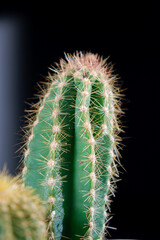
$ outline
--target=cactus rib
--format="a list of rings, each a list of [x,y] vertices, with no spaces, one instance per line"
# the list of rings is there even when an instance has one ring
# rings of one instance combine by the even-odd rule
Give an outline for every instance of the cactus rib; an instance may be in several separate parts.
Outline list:
[[[110,196],[114,194],[116,186],[116,177],[118,177],[117,162],[119,158],[118,147],[120,140],[119,134],[121,130],[120,128],[119,117],[122,112],[120,108],[121,103],[119,87],[116,84],[116,75],[114,77],[112,67],[106,61],[96,55],[89,53],[85,54],[77,53],[74,56],[66,55],[66,61],[61,60],[57,69],[50,68],[55,74],[49,73],[46,91],[42,93],[34,118],[31,118],[29,126],[29,134],[27,138],[27,147],[24,153],[24,161],[23,178],[25,184],[33,187],[48,207],[48,228],[49,238],[58,240],[64,237],[68,237],[72,239],[86,239],[91,240],[102,239],[106,230],[106,224],[110,218],[109,214],[110,208]]]

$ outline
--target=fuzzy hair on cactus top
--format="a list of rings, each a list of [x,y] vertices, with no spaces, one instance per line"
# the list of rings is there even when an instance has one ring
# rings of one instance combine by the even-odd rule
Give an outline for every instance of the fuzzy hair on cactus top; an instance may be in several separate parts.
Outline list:
[[[110,215],[110,208],[111,196],[115,196],[116,182],[119,175],[117,167],[120,155],[119,151],[121,139],[119,134],[122,130],[120,119],[122,113],[121,106],[121,100],[122,96],[118,81],[117,76],[113,74],[113,67],[104,59],[96,54],[78,52],[73,55],[66,54],[66,60],[61,59],[59,64],[54,69],[51,65],[50,70],[39,95],[39,101],[36,105],[34,110],[29,111],[27,118],[28,122],[25,130],[27,139],[24,151],[24,157],[23,180],[25,185],[32,186],[42,199],[48,210],[48,233],[49,239],[62,239],[69,238],[73,240],[83,239],[94,240],[103,238],[107,232]]]

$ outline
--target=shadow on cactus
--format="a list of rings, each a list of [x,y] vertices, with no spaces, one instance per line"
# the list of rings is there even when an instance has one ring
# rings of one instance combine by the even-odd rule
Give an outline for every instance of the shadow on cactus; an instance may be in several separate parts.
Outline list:
[[[8,177],[4,171],[0,174],[0,240],[21,240],[30,239],[35,240],[40,239],[38,240],[43,240],[47,239],[47,236],[45,220],[45,210],[40,199],[36,196],[32,190],[23,186],[18,177],[13,178],[9,176]]]
[[[121,98],[122,96],[116,76],[113,73],[112,65],[107,62],[98,56],[90,53],[82,54],[81,52],[73,55],[66,55],[66,60],[62,60],[57,64],[57,68],[51,67],[43,87],[41,88],[40,99],[34,110],[29,111],[27,135],[26,147],[24,151],[24,159],[23,178],[25,185],[33,187],[44,202],[48,209],[48,229],[49,239],[56,239],[56,240],[68,238],[73,239],[86,239],[91,240],[102,239],[107,231],[107,226],[110,219],[110,206],[111,198],[115,193],[117,177],[119,176],[117,166],[119,162],[119,153],[118,151],[121,139],[118,134],[122,131],[119,119],[121,115]]]

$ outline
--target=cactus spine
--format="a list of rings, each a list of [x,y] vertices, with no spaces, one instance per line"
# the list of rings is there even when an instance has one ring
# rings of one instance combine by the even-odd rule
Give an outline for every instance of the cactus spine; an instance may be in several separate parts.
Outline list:
[[[47,83],[48,87],[42,90],[39,103],[36,107],[36,114],[29,119],[29,128],[24,156],[23,180],[26,185],[32,186],[44,201],[48,207],[48,230],[50,239],[60,239],[64,237],[68,237],[72,239],[102,239],[106,230],[105,224],[109,222],[110,200],[110,196],[114,195],[116,178],[118,176],[117,161],[119,156],[117,148],[120,140],[119,135],[120,130],[118,118],[121,112],[120,105],[120,96],[119,89],[116,85],[116,78],[113,74],[111,65],[106,64],[106,61],[96,55],[89,53],[85,54],[77,53],[74,56],[66,55],[67,61],[61,60],[57,69],[52,69],[54,73],[50,72]]]
[[[23,185],[19,182],[17,177],[12,179],[13,178],[6,176],[4,172],[0,174],[0,239],[3,240],[9,239],[10,240],[30,240],[28,239],[36,240],[38,239],[43,240],[47,239],[46,231],[45,218],[45,211],[39,198],[33,194],[33,190],[28,189],[23,187]]]

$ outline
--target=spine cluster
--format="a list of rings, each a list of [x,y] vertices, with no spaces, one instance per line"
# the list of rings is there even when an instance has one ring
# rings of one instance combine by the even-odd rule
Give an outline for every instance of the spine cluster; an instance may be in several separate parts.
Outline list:
[[[36,111],[35,117],[30,119],[28,140],[24,155],[24,162],[23,175],[24,183],[33,187],[48,206],[48,229],[49,239],[60,239],[64,237],[68,237],[72,239],[86,239],[91,240],[102,239],[107,230],[108,221],[110,220],[110,197],[114,194],[118,175],[117,164],[119,160],[118,146],[120,141],[119,134],[121,130],[119,126],[119,115],[121,114],[120,103],[121,103],[119,89],[115,86],[116,78],[112,74],[112,69],[101,59],[95,55],[89,53],[85,55],[79,54],[72,56],[67,56],[67,62],[61,60],[59,68],[53,75],[49,74],[49,81],[47,90],[42,95]]]

